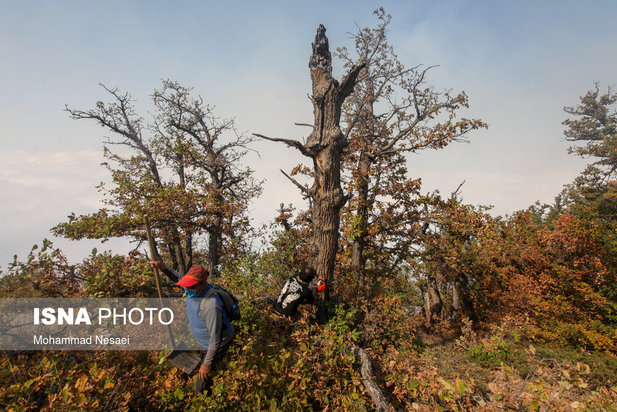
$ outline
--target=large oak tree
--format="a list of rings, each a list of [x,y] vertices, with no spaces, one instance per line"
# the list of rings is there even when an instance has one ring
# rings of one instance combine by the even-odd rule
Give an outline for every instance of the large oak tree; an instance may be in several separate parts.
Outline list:
[[[379,21],[375,28],[361,27],[352,37],[355,43],[353,53],[343,47],[337,51],[337,56],[343,60],[346,67],[355,67],[360,61],[365,64],[359,76],[357,86],[343,108],[344,136],[351,143],[342,164],[350,176],[346,186],[352,199],[346,208],[346,224],[347,238],[351,245],[351,265],[359,281],[365,277],[367,259],[372,257],[373,271],[386,273],[409,258],[413,245],[418,243],[417,237],[423,226],[420,218],[425,209],[424,202],[419,202],[420,180],[409,177],[407,169],[407,154],[429,149],[440,149],[453,142],[465,139],[470,131],[487,126],[478,119],[457,118],[458,111],[469,106],[465,92],[439,91],[429,84],[427,78],[434,66],[419,65],[407,68],[399,59],[388,39],[388,26],[392,18],[381,8],[374,12]]]
[[[55,233],[72,239],[89,238],[129,237],[139,240],[145,239],[143,217],[148,215],[157,236],[161,239],[174,267],[184,273],[195,261],[194,252],[200,246],[195,243],[205,234],[207,243],[207,266],[213,277],[217,274],[222,255],[230,248],[235,247],[249,228],[247,210],[249,201],[260,194],[261,185],[252,178],[252,170],[242,167],[240,163],[252,138],[236,131],[233,119],[223,119],[216,116],[213,107],[205,103],[201,97],[192,95],[192,90],[168,79],[152,96],[155,110],[152,120],[148,122],[138,116],[130,95],[103,86],[113,100],[109,103],[97,102],[93,109],[85,110],[66,108],[72,118],[92,120],[112,133],[104,143],[105,164],[112,176],[111,189],[101,183],[100,189],[104,192],[106,206],[95,213],[77,216],[71,213],[68,221],[54,227]]]

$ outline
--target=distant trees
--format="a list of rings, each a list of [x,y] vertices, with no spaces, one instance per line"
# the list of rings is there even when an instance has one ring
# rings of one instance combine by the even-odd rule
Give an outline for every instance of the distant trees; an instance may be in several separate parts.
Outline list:
[[[589,167],[557,197],[554,205],[535,205],[510,217],[491,217],[482,208],[461,204],[456,197],[445,199],[434,198],[430,208],[432,222],[422,242],[423,252],[419,261],[428,274],[427,283],[420,285],[427,291],[433,289],[437,293],[427,293],[425,300],[428,321],[454,315],[470,316],[474,321],[493,323],[508,317],[526,325],[527,332],[533,339],[554,341],[613,353],[617,352],[617,341],[614,332],[617,321],[617,193],[614,177],[615,167],[612,150],[615,131],[613,127],[615,115],[612,94],[599,95],[597,87],[582,97],[580,105],[564,109],[573,116],[564,122],[566,138],[584,144],[570,150],[580,155],[595,157],[593,164]]]
[[[499,222],[486,213],[486,207],[477,207],[462,204],[458,197],[458,192],[454,192],[449,198],[443,198],[439,195],[432,196],[427,206],[427,215],[422,217],[430,221],[419,240],[420,250],[415,261],[416,272],[421,275],[419,284],[424,293],[425,313],[427,323],[446,318],[458,318],[462,315],[475,317],[471,291],[477,281],[493,272],[493,253],[501,253],[495,242],[495,236],[500,230]],[[476,300],[486,298],[486,296],[473,296]]]
[[[24,261],[18,261],[17,256],[14,257],[13,263],[9,265],[8,272],[0,277],[0,298],[31,298],[46,297],[61,298],[78,297],[81,290],[80,280],[75,266],[71,265],[60,249],[54,247],[51,241],[44,239],[40,245],[34,245]]]
[[[592,165],[600,169],[605,181],[614,180],[617,169],[617,123],[617,114],[615,107],[617,100],[617,95],[610,87],[605,94],[600,94],[597,82],[594,89],[581,96],[579,106],[565,107],[564,111],[574,117],[564,121],[563,125],[568,128],[563,132],[567,140],[576,143],[580,142],[583,144],[570,147],[569,151],[583,157],[591,157],[596,159]]]
[[[239,165],[252,139],[238,132],[235,128],[233,119],[221,119],[214,114],[213,107],[205,103],[201,97],[192,95],[192,90],[168,79],[152,96],[155,112],[151,121],[147,122],[137,114],[130,95],[102,86],[113,97],[110,103],[97,102],[94,109],[86,110],[66,108],[73,119],[91,119],[113,134],[104,143],[104,154],[108,161],[104,164],[111,173],[112,186],[109,190],[102,182],[98,189],[104,192],[106,206],[93,214],[77,216],[71,214],[67,222],[61,223],[54,228],[54,233],[72,239],[128,236],[140,240],[144,240],[143,217],[148,215],[155,230],[171,260],[174,267],[183,272],[195,261],[194,251],[200,235],[207,234],[207,266],[213,277],[217,273],[221,256],[229,251],[249,228],[247,210],[250,201],[261,193],[261,185],[252,178],[253,171]]]
[[[572,184],[567,185],[564,190],[557,198],[553,213],[563,210],[568,210],[580,216],[584,214],[591,218],[595,215],[606,223],[615,224],[617,213],[617,202],[615,202],[615,192],[617,192],[617,129],[617,94],[610,89],[604,94],[600,94],[598,83],[593,89],[580,98],[580,104],[572,107],[565,107],[564,111],[573,116],[562,123],[567,127],[564,133],[566,140],[576,143],[569,148],[569,152],[585,158],[590,158],[594,160]]]
[[[572,117],[563,122],[566,127],[564,134],[567,140],[576,143],[568,150],[582,157],[590,157],[593,161],[572,183],[568,185],[556,199],[555,204],[549,212],[549,219],[567,211],[594,228],[594,232],[601,238],[600,246],[602,263],[608,268],[607,276],[615,281],[605,284],[605,294],[617,302],[617,287],[612,286],[617,280],[617,94],[609,87],[606,93],[601,94],[597,82],[594,88],[581,97],[579,105],[563,109]]]

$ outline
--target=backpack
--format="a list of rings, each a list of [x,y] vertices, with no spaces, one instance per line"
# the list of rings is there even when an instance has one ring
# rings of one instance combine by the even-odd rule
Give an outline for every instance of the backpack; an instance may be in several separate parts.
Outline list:
[[[241,315],[238,300],[234,295],[223,287],[219,285],[215,284],[211,284],[212,287],[208,290],[204,297],[209,297],[213,295],[219,298],[220,302],[227,316],[227,319],[231,321],[240,319]]]

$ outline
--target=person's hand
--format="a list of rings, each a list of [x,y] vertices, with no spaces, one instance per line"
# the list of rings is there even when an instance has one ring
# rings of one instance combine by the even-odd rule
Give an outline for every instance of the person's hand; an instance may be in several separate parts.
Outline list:
[[[208,379],[211,373],[211,366],[202,363],[198,372],[198,377],[199,375],[200,380],[205,381]]]
[[[158,260],[152,259],[151,261],[150,259],[150,264],[155,267],[156,267],[161,270],[163,270],[165,267],[164,263],[160,260]]]

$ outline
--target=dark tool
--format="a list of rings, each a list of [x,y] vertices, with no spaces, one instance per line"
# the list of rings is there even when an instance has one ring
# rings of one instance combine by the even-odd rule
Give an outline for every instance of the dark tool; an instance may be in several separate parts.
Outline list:
[[[181,342],[176,344],[170,324],[168,326],[168,330],[172,347],[173,349],[167,354],[166,359],[170,361],[175,367],[190,375],[198,368],[201,360],[200,356],[193,352],[187,350],[187,348],[185,344]],[[148,217],[144,216],[147,237],[150,249],[150,252],[152,259],[160,260],[154,239],[152,235]],[[159,272],[158,267],[154,266],[153,267],[154,274],[161,307],[163,306]]]

